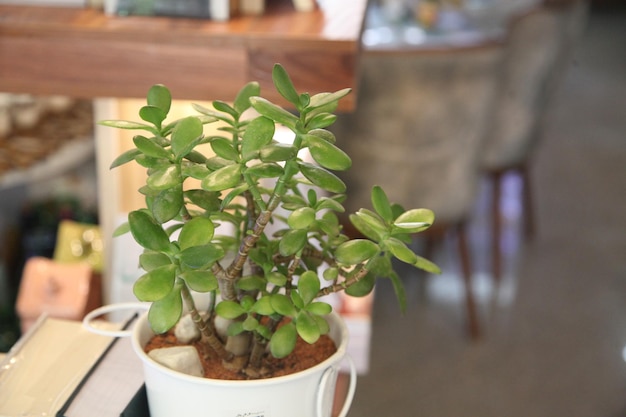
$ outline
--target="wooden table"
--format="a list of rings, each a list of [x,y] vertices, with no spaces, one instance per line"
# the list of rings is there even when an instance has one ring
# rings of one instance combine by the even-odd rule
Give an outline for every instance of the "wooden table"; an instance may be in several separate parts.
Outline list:
[[[296,12],[289,0],[268,0],[264,16],[242,16],[223,22],[194,19],[135,16],[131,17],[111,16],[94,9],[0,5],[0,91],[37,94],[60,94],[77,97],[144,97],[148,88],[155,83],[167,84],[175,98],[205,100],[219,99],[231,101],[241,86],[249,80],[258,80],[270,99],[277,99],[271,81],[271,67],[278,61],[288,69],[298,90],[314,93],[356,86],[356,66],[367,0],[324,1],[314,12]],[[342,110],[352,110],[357,94],[352,94],[341,102]]]

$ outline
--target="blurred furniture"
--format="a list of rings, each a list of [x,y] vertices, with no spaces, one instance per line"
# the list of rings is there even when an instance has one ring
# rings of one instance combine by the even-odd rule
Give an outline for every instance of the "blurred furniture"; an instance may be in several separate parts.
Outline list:
[[[468,329],[471,337],[476,338],[481,334],[472,287],[472,270],[465,226],[474,206],[480,174],[479,165],[480,142],[484,138],[486,122],[490,114],[500,50],[496,45],[456,50],[452,53],[429,53],[414,51],[381,52],[365,51],[362,56],[360,93],[356,109],[353,113],[341,115],[331,129],[336,133],[339,145],[352,157],[353,167],[347,172],[338,173],[348,185],[347,212],[351,213],[362,207],[371,207],[370,194],[372,186],[379,185],[383,187],[392,201],[407,207],[424,207],[434,210],[437,217],[433,231],[440,230],[439,238],[449,231],[456,232],[464,289]]]
[[[178,18],[131,16],[110,16],[97,9],[32,6],[0,5],[0,91],[41,94],[62,94],[75,97],[120,97],[143,98],[149,87],[156,83],[166,84],[178,99],[211,100],[232,100],[243,84],[257,79],[270,98],[282,100],[271,84],[271,72],[274,62],[281,62],[289,71],[297,87],[310,92],[333,91],[354,85],[354,73],[367,0],[320,1],[317,10],[304,13],[296,12],[291,0],[268,1],[264,16],[239,16],[226,22]],[[350,109],[353,104],[354,94],[342,101],[341,108]]]
[[[492,273],[497,282],[502,276],[502,231],[501,190],[504,177],[509,173],[517,173],[522,181],[522,196],[525,236],[531,237],[534,226],[529,173],[528,168],[533,152],[541,138],[557,88],[564,75],[570,59],[572,47],[584,24],[588,2],[581,0],[551,0],[517,17],[511,22],[504,53],[504,59],[498,84],[496,101],[483,151],[483,167],[490,181],[492,189]]]
[[[52,317],[76,320],[81,320],[85,314],[101,305],[101,295],[100,284],[98,275],[93,273],[89,263],[71,263],[63,264],[44,257],[32,257],[26,263],[19,289],[16,307],[21,323],[23,334],[43,313]]]

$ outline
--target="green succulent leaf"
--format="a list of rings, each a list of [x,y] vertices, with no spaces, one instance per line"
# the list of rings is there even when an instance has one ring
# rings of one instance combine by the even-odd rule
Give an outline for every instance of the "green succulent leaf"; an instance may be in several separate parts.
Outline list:
[[[283,316],[290,317],[294,317],[297,313],[292,301],[289,297],[283,294],[273,294],[271,297],[271,305],[275,312]]]
[[[233,146],[232,142],[225,138],[221,137],[215,137],[211,139],[210,145],[215,154],[220,157],[230,161],[238,162],[239,158],[239,154],[237,150]]]
[[[275,143],[271,143],[261,148],[259,154],[259,158],[264,162],[280,162],[289,160],[293,158],[297,155],[297,150],[294,146],[287,144]]]
[[[295,88],[292,82],[290,77],[284,67],[279,64],[275,64],[272,71],[272,76],[273,82],[278,92],[288,101],[293,104],[297,107],[300,103],[300,97]]]
[[[339,269],[336,267],[328,267],[330,268],[326,268],[323,272],[323,278],[328,281],[332,281],[338,278],[339,276]]]
[[[313,159],[323,167],[328,169],[341,171],[346,170],[351,167],[352,162],[349,156],[342,150],[330,142],[315,135],[307,135],[307,143]]]
[[[259,178],[276,178],[280,176],[284,173],[284,169],[279,165],[273,162],[271,163],[262,163],[254,165],[246,169],[246,174]]]
[[[351,222],[359,232],[370,239],[376,241],[380,241],[387,235],[388,231],[383,222],[375,216],[372,216],[365,212],[360,210],[359,212],[350,215],[349,218]]]
[[[266,281],[261,277],[253,275],[248,275],[250,276],[245,276],[240,279],[237,283],[237,288],[243,291],[261,291],[265,289],[266,285]]]
[[[118,167],[134,160],[135,160],[137,156],[142,155],[142,152],[138,149],[130,149],[121,154],[117,157],[113,161],[110,166],[110,170],[111,169]]]
[[[351,88],[347,88],[331,93],[319,93],[311,97],[309,107],[310,109],[323,107],[328,105],[335,104],[342,98],[346,96],[351,92]]]
[[[156,301],[161,299],[168,295],[173,288],[175,283],[176,267],[175,265],[170,264],[159,267],[148,272],[139,277],[135,283],[133,289],[135,296],[141,301]]]
[[[238,303],[234,301],[224,300],[217,304],[215,310],[218,316],[222,317],[226,319],[235,319],[246,313],[245,309]]]
[[[139,115],[143,120],[151,123],[155,125],[159,129],[161,128],[161,124],[167,116],[167,112],[160,108],[155,106],[148,105],[142,107],[139,111]]]
[[[248,83],[240,90],[235,99],[233,103],[234,109],[240,114],[247,110],[251,106],[250,101],[250,97],[257,96],[260,94],[260,86],[258,82],[254,81]]]
[[[298,281],[298,291],[303,300],[304,305],[308,305],[316,298],[318,293],[320,289],[320,282],[319,278],[315,272],[311,271],[305,271],[300,277]]]
[[[358,281],[345,289],[345,293],[350,296],[357,297],[363,297],[371,293],[375,286],[376,278],[372,273],[368,273],[362,278]]]
[[[146,271],[150,271],[157,268],[168,265],[172,263],[169,257],[163,253],[151,251],[146,251],[140,255],[139,259],[139,263],[140,267]]]
[[[168,252],[170,244],[168,236],[159,224],[147,213],[141,210],[130,212],[128,217],[131,233],[136,241],[144,248],[159,252]]]
[[[148,124],[130,121],[122,120],[104,120],[99,122],[99,124],[104,126],[117,128],[127,130],[145,130],[155,135],[159,133],[154,127]]]
[[[294,230],[289,230],[283,237],[280,241],[279,246],[279,251],[281,255],[285,256],[289,256],[294,254],[301,250],[305,245],[307,241],[307,229],[296,229]]]
[[[198,138],[202,136],[203,132],[203,126],[201,121],[195,116],[189,116],[178,121],[172,133],[171,140],[171,147],[174,154],[177,158],[181,158],[187,155],[193,148]]]
[[[203,293],[205,292],[214,291],[218,289],[218,283],[217,279],[213,273],[209,271],[195,270],[191,270],[180,274],[179,277],[183,279],[190,289],[194,291]]]
[[[162,191],[157,195],[155,197],[151,205],[151,210],[155,219],[161,224],[173,219],[179,214],[183,204],[183,196],[182,187],[181,185]]]
[[[123,222],[123,223],[116,227],[112,235],[114,237],[118,237],[130,232],[130,226],[128,222]]]
[[[244,321],[243,320],[242,326],[245,331],[254,331],[259,327],[259,323],[257,319],[252,316],[248,315]]]
[[[265,275],[268,282],[274,285],[282,287],[286,285],[287,281],[287,277],[283,274],[279,272],[275,271],[273,271]]]
[[[427,229],[434,223],[435,218],[434,214],[430,209],[413,209],[405,212],[398,216],[394,222],[394,227],[401,229],[402,232],[407,233],[417,233]]]
[[[310,119],[307,123],[307,127],[310,129],[318,129],[327,127],[333,124],[337,120],[337,116],[331,113],[323,112],[318,114],[317,114],[310,118]]]
[[[275,126],[274,122],[266,117],[261,116],[254,119],[248,124],[244,133],[241,147],[241,151],[244,162],[256,157],[261,148],[270,143],[273,138],[275,130]]]
[[[147,94],[147,103],[149,106],[153,106],[161,110],[164,114],[168,114],[171,106],[172,98],[170,90],[165,86],[161,84],[157,84],[152,86],[149,90]]]
[[[260,297],[251,308],[251,312],[257,313],[262,315],[267,316],[274,314],[276,312],[272,306],[271,297],[270,295]]]
[[[147,179],[147,185],[151,188],[155,190],[164,190],[173,187],[182,183],[181,171],[179,165],[169,165],[165,167],[157,170],[149,175]]]
[[[345,265],[355,265],[370,259],[380,253],[380,247],[375,243],[366,239],[355,239],[343,243],[337,247],[335,254],[337,261]]]
[[[262,97],[257,96],[250,98],[251,106],[262,115],[293,130],[294,130],[299,120],[296,116],[279,106]]]
[[[209,218],[201,217],[197,217],[186,222],[182,228],[178,239],[179,245],[182,250],[195,246],[202,246],[210,243],[214,235],[214,224]]]
[[[295,229],[306,229],[315,221],[316,217],[315,210],[309,207],[302,207],[295,210],[289,215],[288,220],[288,224],[290,228]]]
[[[309,304],[305,307],[305,310],[312,314],[320,316],[329,315],[332,311],[332,307],[330,304],[323,302],[319,301],[317,302],[313,302]]]
[[[224,249],[215,244],[207,244],[205,245],[188,247],[180,252],[180,262],[190,268],[204,268],[211,265],[224,256]]]
[[[334,144],[336,143],[336,138],[333,132],[330,131],[326,129],[313,129],[308,132],[308,135],[313,135],[327,142]]]
[[[148,320],[153,330],[156,334],[161,334],[166,332],[172,328],[179,320],[182,314],[183,304],[180,289],[179,287],[175,286],[166,297],[154,302],[149,309]]]
[[[389,200],[386,194],[383,189],[379,186],[374,186],[371,193],[371,201],[373,206],[375,210],[382,219],[387,222],[393,222],[393,214],[391,205]]]
[[[345,183],[332,173],[323,168],[317,166],[309,163],[301,162],[299,166],[302,173],[311,183],[320,187],[323,189],[333,193],[343,193],[346,191],[346,187]]]
[[[197,189],[184,191],[184,194],[192,203],[209,212],[213,212],[219,210],[220,206],[219,194],[216,192],[210,192],[205,190]]]
[[[158,158],[168,159],[170,157],[170,153],[160,145],[153,140],[140,135],[133,136],[133,141],[136,147],[144,154],[151,157]]]
[[[407,305],[406,295],[406,291],[402,282],[400,278],[396,273],[392,273],[390,277],[394,290],[401,312],[405,313]]]
[[[225,166],[210,174],[201,182],[202,188],[208,191],[222,191],[237,186],[241,180],[241,166],[238,164]]]
[[[396,238],[391,237],[385,240],[384,244],[395,257],[400,260],[404,262],[410,264],[415,264],[418,260],[417,255],[408,247],[401,241]]]
[[[417,256],[417,260],[412,265],[427,272],[435,274],[440,274],[441,270],[439,266],[429,260],[424,258],[420,256]]]
[[[301,311],[298,315],[296,319],[296,329],[299,336],[307,343],[312,344],[318,341],[321,335],[317,322],[311,315],[308,311]]]
[[[270,353],[276,358],[283,358],[289,355],[295,347],[298,333],[294,323],[290,322],[278,328],[272,336],[270,340]]]

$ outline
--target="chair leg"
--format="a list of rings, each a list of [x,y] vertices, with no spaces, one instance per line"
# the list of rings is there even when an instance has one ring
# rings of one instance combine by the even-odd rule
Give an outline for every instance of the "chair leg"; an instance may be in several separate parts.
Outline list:
[[[464,282],[468,331],[471,339],[476,340],[481,337],[481,333],[475,301],[473,293],[472,282],[472,271],[466,231],[464,223],[457,227],[457,239],[462,271],[462,275]]]
[[[522,181],[522,197],[523,205],[524,235],[526,239],[530,239],[534,236],[535,230],[535,223],[532,198],[530,173],[526,163],[519,170]]]
[[[492,237],[491,241],[492,247],[492,271],[493,277],[496,283],[500,283],[502,272],[502,260],[501,237],[502,223],[501,202],[502,172],[496,172],[489,175],[492,181],[492,220]]]

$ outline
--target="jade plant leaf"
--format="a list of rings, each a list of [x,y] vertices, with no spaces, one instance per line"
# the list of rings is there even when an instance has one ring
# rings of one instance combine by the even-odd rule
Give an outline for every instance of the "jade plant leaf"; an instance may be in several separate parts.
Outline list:
[[[333,144],[315,135],[307,135],[306,138],[311,155],[320,165],[328,169],[341,171],[346,170],[351,166],[352,162],[349,156],[342,150]]]
[[[277,329],[270,339],[270,350],[273,356],[277,358],[284,358],[292,352],[296,344],[298,332],[294,323],[290,322]]]
[[[171,264],[159,267],[148,272],[139,277],[135,283],[133,289],[135,296],[141,301],[156,301],[163,298],[169,294],[174,286],[175,280],[176,266]]]
[[[146,251],[140,255],[139,260],[139,266],[146,271],[150,271],[159,267],[168,265],[172,263],[169,257],[163,253],[151,251]]]
[[[150,174],[147,180],[147,185],[151,188],[155,190],[164,190],[175,186],[182,183],[181,171],[179,165],[169,165],[165,167],[157,170]]]
[[[161,334],[166,332],[176,324],[182,315],[183,306],[180,288],[181,287],[175,286],[166,297],[152,303],[148,315],[148,320],[153,330],[156,334]]]
[[[316,273],[312,271],[305,271],[300,277],[298,281],[298,291],[303,301],[304,305],[308,305],[316,298],[318,293],[320,289],[320,282],[318,277]]]
[[[213,222],[209,218],[203,217],[196,217],[185,223],[180,232],[178,240],[181,251],[190,247],[206,245],[210,243],[214,235],[214,230],[215,228]]]
[[[416,254],[402,242],[395,238],[392,237],[385,240],[384,244],[395,257],[400,260],[406,263],[410,264],[414,264],[418,259]]]
[[[149,106],[143,106],[139,111],[139,116],[145,121],[149,122],[153,124],[160,129],[162,123],[165,119],[167,117],[167,113],[160,108],[155,106],[147,105]]]
[[[363,297],[371,293],[375,286],[376,278],[373,274],[369,273],[362,278],[357,282],[351,285],[345,290],[346,294],[355,297]]]
[[[250,101],[250,97],[257,96],[260,94],[260,86],[258,82],[254,81],[246,84],[238,93],[233,103],[234,109],[240,114],[247,110],[251,106]]]
[[[251,106],[262,115],[292,129],[294,129],[299,120],[296,116],[279,106],[264,98],[256,96],[250,98]]]
[[[288,224],[290,228],[295,229],[306,229],[314,222],[316,218],[316,214],[314,209],[310,207],[302,207],[295,210],[289,215],[288,220]]]
[[[295,317],[297,312],[290,298],[283,294],[273,294],[271,297],[271,304],[273,309],[279,314],[288,317]]]
[[[224,251],[220,246],[213,244],[207,244],[205,245],[188,247],[180,252],[180,261],[186,266],[190,268],[203,268],[211,265],[224,256]]]
[[[315,315],[323,316],[326,315],[330,314],[332,311],[332,307],[330,304],[323,302],[320,301],[316,302],[312,302],[305,307],[305,310]]]
[[[254,119],[248,124],[244,133],[241,148],[241,153],[245,162],[255,157],[263,146],[268,145],[272,140],[275,130],[275,126],[274,122],[266,117],[261,116]]]
[[[224,300],[217,305],[215,310],[217,314],[221,317],[228,319],[235,319],[242,315],[246,313],[246,311],[239,303],[232,301],[228,300]]]
[[[275,64],[272,71],[272,76],[273,82],[278,92],[286,99],[291,103],[297,106],[300,104],[300,97],[295,88],[292,82],[290,77],[284,68],[284,67],[279,64]]]
[[[304,247],[307,241],[307,229],[296,229],[289,231],[284,235],[279,244],[279,250],[282,256],[289,256],[294,254],[300,250]]]
[[[325,169],[309,163],[301,162],[299,165],[302,174],[312,183],[330,192],[337,193],[344,193],[346,190],[346,186],[344,182],[335,175]]]
[[[317,342],[321,335],[320,330],[317,324],[317,321],[313,318],[309,312],[305,311],[301,311],[298,315],[296,319],[296,329],[299,336],[306,342],[310,344]]]
[[[169,250],[170,242],[168,236],[158,223],[147,213],[141,210],[130,212],[128,217],[131,233],[136,241],[144,248],[161,252],[165,252]]]
[[[225,166],[210,174],[201,182],[202,188],[208,191],[222,191],[237,186],[241,180],[241,166],[238,164]]]
[[[172,133],[171,140],[171,147],[174,154],[177,158],[181,158],[188,154],[192,150],[196,140],[202,135],[203,131],[202,122],[196,117],[190,116],[179,120]]]
[[[143,153],[138,149],[130,149],[121,154],[117,157],[113,161],[110,166],[110,170],[111,169],[118,167],[136,159],[136,157]]]
[[[155,196],[151,204],[151,210],[155,219],[158,223],[162,224],[172,219],[178,215],[183,205],[183,197],[182,186],[178,186],[164,190]]]
[[[387,196],[383,189],[379,186],[374,186],[371,193],[371,201],[375,211],[379,214],[384,221],[389,222],[393,222],[393,213],[391,205]]]
[[[347,265],[355,265],[374,257],[380,252],[379,246],[375,243],[366,239],[355,239],[343,243],[337,247],[335,254],[337,260],[341,263]]]
[[[160,145],[154,141],[141,135],[137,135],[133,137],[133,141],[136,147],[144,154],[151,157],[158,158],[162,158],[166,159],[170,157],[170,153]]]
[[[160,109],[166,114],[169,112],[171,106],[172,98],[170,90],[162,84],[157,84],[152,86],[149,90],[147,94],[147,103],[149,106],[153,106]]]
[[[433,224],[435,219],[434,214],[430,209],[415,209],[409,210],[399,215],[394,222],[394,227],[401,229],[402,232],[407,233],[417,233],[425,230]]]

